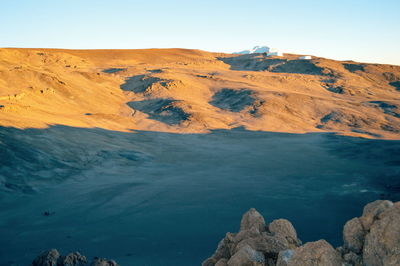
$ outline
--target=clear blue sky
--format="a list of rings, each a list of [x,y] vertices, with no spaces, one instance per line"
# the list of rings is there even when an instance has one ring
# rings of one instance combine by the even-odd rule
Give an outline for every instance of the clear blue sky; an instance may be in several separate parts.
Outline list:
[[[193,48],[214,51],[232,52],[251,48],[255,45],[267,45],[288,52],[317,55],[337,59],[349,59],[358,61],[400,64],[400,0],[291,0],[254,0],[250,1],[206,0],[197,1],[185,0],[106,0],[2,0],[0,4],[0,47],[41,47],[64,48],[165,48],[170,47]]]

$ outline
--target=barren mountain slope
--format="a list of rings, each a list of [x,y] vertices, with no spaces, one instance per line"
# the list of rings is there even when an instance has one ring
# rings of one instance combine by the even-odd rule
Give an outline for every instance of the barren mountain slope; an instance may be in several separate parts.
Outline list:
[[[250,130],[302,133],[326,131],[373,138],[400,139],[400,66],[343,62],[319,58],[308,60],[298,60],[298,55],[286,55],[282,57],[266,57],[262,54],[234,55],[211,53],[195,50],[173,49],[125,50],[67,50],[45,49],[10,49],[0,49],[0,125],[22,128],[41,128],[51,124],[56,124],[80,127],[95,127],[123,131],[134,129],[170,132],[206,132],[212,129],[229,129],[242,126]]]

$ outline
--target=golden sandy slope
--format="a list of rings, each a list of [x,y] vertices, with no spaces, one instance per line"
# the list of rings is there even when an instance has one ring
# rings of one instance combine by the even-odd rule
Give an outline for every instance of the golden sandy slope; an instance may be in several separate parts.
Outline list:
[[[319,58],[311,60],[298,60],[297,54],[278,58],[266,57],[262,54],[244,55],[216,54],[197,50],[172,49],[122,50],[0,49],[0,125],[22,128],[39,128],[54,124],[82,127],[94,127],[124,131],[133,129],[175,132],[206,132],[211,129],[228,129],[242,126],[250,130],[303,133],[327,131],[373,138],[400,139],[400,66],[343,62]]]

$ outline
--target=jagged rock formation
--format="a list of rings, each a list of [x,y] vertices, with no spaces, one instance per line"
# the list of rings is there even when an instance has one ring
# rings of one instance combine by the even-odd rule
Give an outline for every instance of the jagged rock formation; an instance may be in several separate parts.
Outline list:
[[[60,255],[60,253],[56,249],[53,249],[42,252],[32,263],[32,266],[119,266],[115,261],[101,258],[94,258],[90,264],[86,257],[82,255],[78,252],[74,252],[69,254],[65,256]]]
[[[266,225],[263,217],[255,209],[251,209],[243,215],[239,232],[235,234],[229,232],[220,242],[213,256],[204,261],[202,266],[260,266],[264,265],[291,266],[315,266],[320,265],[331,266],[352,265],[359,266],[400,265],[400,202],[395,203],[385,200],[377,200],[365,206],[361,217],[351,219],[345,224],[343,232],[344,245],[335,249],[325,240],[311,242],[301,245],[294,228],[290,222],[284,219],[275,220]]]

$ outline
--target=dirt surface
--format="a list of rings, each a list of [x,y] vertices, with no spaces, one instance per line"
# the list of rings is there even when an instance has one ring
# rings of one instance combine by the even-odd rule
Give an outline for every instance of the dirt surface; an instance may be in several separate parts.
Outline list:
[[[242,126],[249,130],[298,133],[313,132],[336,132],[340,134],[371,138],[400,139],[400,93],[398,84],[400,80],[400,66],[344,62],[315,57],[311,60],[299,60],[297,55],[288,54],[283,57],[267,57],[263,54],[235,55],[205,52],[198,50],[171,49],[127,50],[67,50],[45,49],[0,49],[0,125],[21,128],[43,128],[53,124],[91,128],[100,128],[121,131],[127,131],[131,129],[186,133],[203,133],[215,129],[229,129]]]

